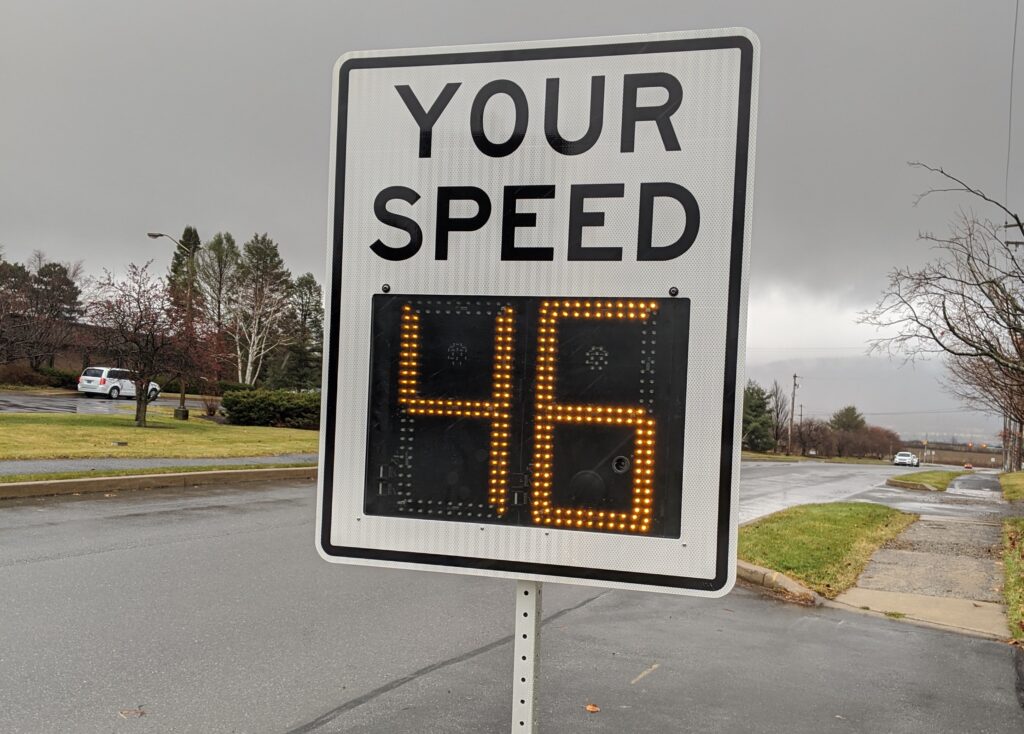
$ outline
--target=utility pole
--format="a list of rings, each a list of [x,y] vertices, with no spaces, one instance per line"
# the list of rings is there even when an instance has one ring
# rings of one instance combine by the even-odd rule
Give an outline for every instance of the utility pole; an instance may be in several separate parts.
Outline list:
[[[793,384],[791,396],[791,401],[787,445],[787,455],[791,455],[793,443],[792,442],[795,411],[795,397],[798,384],[798,375],[794,373],[793,378]]]
[[[804,446],[803,442],[804,438],[803,429],[803,404],[799,404],[799,417],[798,434],[798,438],[801,442],[801,455],[804,455]]]

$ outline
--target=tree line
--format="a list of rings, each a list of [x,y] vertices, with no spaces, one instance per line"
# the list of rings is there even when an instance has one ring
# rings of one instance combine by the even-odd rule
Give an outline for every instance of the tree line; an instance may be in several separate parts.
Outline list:
[[[828,421],[810,418],[793,422],[792,446],[788,445],[789,408],[784,390],[776,380],[768,390],[751,379],[745,387],[742,423],[743,448],[756,452],[769,452],[830,457],[868,457],[882,459],[892,455],[900,446],[900,437],[896,432],[881,427],[869,425],[863,415],[852,405],[846,406],[835,412]]]
[[[106,360],[133,371],[139,384],[135,422],[145,425],[145,386],[152,380],[206,394],[218,394],[229,383],[300,390],[319,388],[323,338],[322,288],[311,272],[293,277],[280,254],[278,245],[265,233],[257,233],[239,247],[231,234],[222,231],[203,243],[194,227],[188,226],[178,240],[168,273],[162,277],[152,272],[151,262],[129,265],[124,276],[105,271],[101,278],[86,278],[81,264],[51,262],[39,251],[23,264],[8,262],[0,250],[0,366],[21,364],[35,370],[53,366],[57,357],[73,348],[82,354],[82,362]]]

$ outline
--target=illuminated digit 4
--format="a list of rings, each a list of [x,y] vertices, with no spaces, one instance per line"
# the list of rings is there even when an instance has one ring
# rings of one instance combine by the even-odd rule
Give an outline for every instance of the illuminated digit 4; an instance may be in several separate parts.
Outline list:
[[[539,315],[533,467],[533,480],[531,492],[531,510],[533,523],[563,527],[647,533],[650,527],[653,492],[655,422],[645,408],[596,405],[565,405],[556,403],[554,397],[558,344],[558,321],[570,319],[645,321],[658,310],[657,302],[553,300],[541,302]],[[551,500],[554,456],[553,433],[558,424],[635,426],[635,453],[631,509],[622,512],[573,507],[554,507]]]
[[[423,398],[419,388],[421,340],[419,314],[407,303],[402,309],[401,321],[398,399],[410,415],[473,418],[490,421],[491,427],[488,500],[499,516],[507,512],[509,440],[512,392],[512,379],[515,318],[514,310],[506,305],[495,318],[492,393],[490,400],[465,400],[449,398]]]

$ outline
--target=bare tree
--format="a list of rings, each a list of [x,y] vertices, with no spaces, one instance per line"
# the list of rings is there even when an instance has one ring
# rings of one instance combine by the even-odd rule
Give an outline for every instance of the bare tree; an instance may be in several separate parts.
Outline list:
[[[1024,377],[1024,362],[1021,358],[1024,350],[1024,271],[1016,242],[1005,237],[1003,227],[962,209],[946,236],[923,233],[920,237],[931,244],[936,257],[920,269],[896,268],[890,274],[888,283],[876,305],[861,315],[861,321],[890,332],[872,342],[873,350],[903,355],[911,359],[934,354],[970,359],[987,358],[1001,369]],[[921,166],[953,183],[951,187],[930,190],[923,195],[940,191],[963,191],[993,205],[1013,219],[1013,226],[1024,236],[1024,226],[1018,217],[1003,206],[939,168]]]
[[[790,411],[789,400],[784,388],[775,380],[768,392],[769,410],[772,432],[775,444],[775,451],[777,453],[787,431]],[[793,447],[787,447],[787,452],[791,452]]]
[[[923,233],[920,238],[930,244],[936,257],[920,269],[898,268],[890,273],[888,283],[875,307],[861,314],[861,321],[888,332],[872,343],[873,350],[902,355],[908,360],[934,355],[943,356],[951,372],[947,387],[973,407],[981,406],[1010,418],[1019,427],[1021,423],[1020,389],[1024,381],[1024,260],[1020,248],[1024,243],[1024,222],[1008,207],[942,169],[918,163],[913,164],[942,178],[943,186],[927,190],[918,199],[941,192],[966,194],[1007,221],[1003,226],[962,207],[945,235]]]
[[[979,406],[1003,415],[1006,423],[1001,437],[1006,455],[1007,469],[1020,471],[1024,452],[1024,441],[1021,430],[1024,425],[1024,378],[1015,372],[1007,371],[989,359],[952,357],[947,360],[947,377],[943,382],[946,390],[961,400],[965,404],[975,408]]]
[[[801,442],[801,454],[806,454],[813,451],[816,456],[830,457],[835,455],[837,447],[835,433],[828,422],[819,419],[809,418],[803,422],[798,434]]]
[[[168,287],[161,279],[153,277],[148,270],[150,262],[142,266],[130,264],[125,278],[118,280],[108,271],[97,285],[97,298],[89,304],[87,311],[90,321],[100,327],[97,331],[105,349],[116,357],[120,365],[132,371],[136,384],[136,426],[145,427],[148,402],[148,384],[161,374],[174,370],[180,357],[175,331],[174,308]]]

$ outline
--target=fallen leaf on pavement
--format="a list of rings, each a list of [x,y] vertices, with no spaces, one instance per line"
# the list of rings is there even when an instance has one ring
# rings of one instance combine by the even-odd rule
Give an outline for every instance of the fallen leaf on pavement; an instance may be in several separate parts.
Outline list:
[[[146,713],[143,709],[143,706],[139,706],[132,709],[122,709],[117,712],[121,717],[126,719],[131,718],[139,718],[146,715]]]
[[[585,710],[590,713],[595,713],[600,712],[600,708],[596,704],[589,703],[585,705]]]

